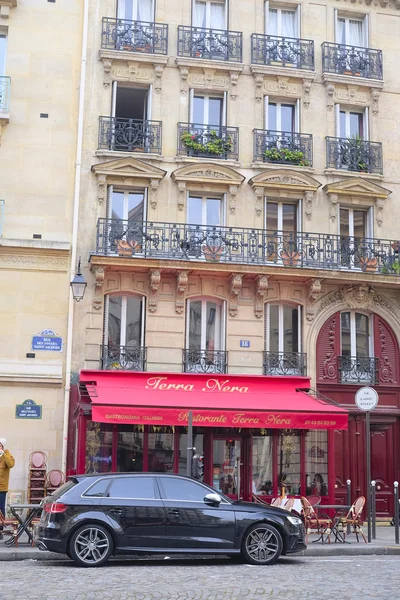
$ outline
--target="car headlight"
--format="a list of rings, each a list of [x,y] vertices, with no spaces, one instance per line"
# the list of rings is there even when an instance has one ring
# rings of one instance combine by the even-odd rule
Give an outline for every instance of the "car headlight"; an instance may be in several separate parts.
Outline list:
[[[292,516],[288,516],[287,518],[292,524],[297,526],[302,525],[302,520],[300,518]]]

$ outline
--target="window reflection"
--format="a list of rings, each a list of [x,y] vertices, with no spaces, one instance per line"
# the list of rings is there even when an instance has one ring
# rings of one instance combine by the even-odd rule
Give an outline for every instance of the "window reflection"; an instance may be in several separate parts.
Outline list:
[[[123,472],[143,472],[143,432],[139,431],[138,427],[130,425],[118,425],[117,450],[117,470]]]
[[[300,494],[300,435],[296,431],[290,430],[281,430],[278,445],[278,482],[279,488],[284,488],[286,494],[296,495]]]
[[[328,443],[326,430],[314,430],[307,432],[306,437],[306,491],[307,495],[313,495],[326,496],[328,493]]]
[[[112,471],[112,438],[113,436],[112,425],[90,421],[87,421],[86,438],[86,460],[85,473],[104,473]]]
[[[152,472],[173,472],[174,446],[174,432],[166,433],[157,431],[156,427],[149,432],[148,439],[148,449],[149,471]]]
[[[272,445],[273,439],[272,434],[265,436],[253,436],[252,449],[252,494],[261,495],[272,495],[273,489],[272,482],[273,478],[272,463]]]

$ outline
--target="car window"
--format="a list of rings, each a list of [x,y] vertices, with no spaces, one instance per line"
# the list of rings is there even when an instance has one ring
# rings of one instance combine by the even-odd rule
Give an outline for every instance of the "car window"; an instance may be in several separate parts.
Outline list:
[[[110,483],[110,478],[104,478],[99,480],[89,487],[82,496],[89,497],[103,497],[105,496]]]
[[[77,485],[77,481],[73,479],[68,481],[53,492],[50,494],[53,500],[57,499],[67,492],[75,486]]]
[[[112,498],[141,499],[156,499],[154,484],[154,479],[151,477],[125,477],[123,478],[116,478],[113,482],[107,496]]]
[[[197,483],[192,481],[178,478],[163,477],[161,480],[161,484],[164,490],[166,499],[170,500],[193,501],[204,501],[204,497],[209,493],[211,493],[208,489]]]

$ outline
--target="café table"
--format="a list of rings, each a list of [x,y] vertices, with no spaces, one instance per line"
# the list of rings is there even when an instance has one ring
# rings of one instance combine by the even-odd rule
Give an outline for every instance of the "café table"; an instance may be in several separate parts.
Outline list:
[[[18,522],[19,524],[16,535],[5,541],[5,545],[9,547],[14,546],[23,533],[27,534],[30,543],[34,542],[30,530],[31,522],[40,515],[42,508],[39,504],[10,504],[8,507],[13,516]],[[27,512],[24,518],[18,511],[26,511]]]
[[[351,507],[350,505],[336,505],[321,504],[314,506],[314,510],[318,512],[319,517],[321,513],[321,518],[326,517],[330,518],[332,520],[331,535],[333,535],[335,539],[335,542],[344,543],[350,544],[350,542],[346,541],[343,532],[339,530],[338,526],[342,517],[345,516]],[[322,532],[319,538],[313,541],[313,543],[319,542],[326,543],[324,540],[324,535],[327,536],[326,532]],[[324,514],[325,509],[327,512]]]

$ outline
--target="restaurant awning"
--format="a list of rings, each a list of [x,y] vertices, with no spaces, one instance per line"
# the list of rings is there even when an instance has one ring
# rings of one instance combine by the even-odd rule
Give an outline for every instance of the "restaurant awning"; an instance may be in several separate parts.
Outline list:
[[[347,412],[327,399],[323,400],[309,393],[310,381],[307,377],[276,377],[272,376],[175,373],[139,373],[124,371],[80,371],[80,392],[89,397],[92,405],[92,420],[102,423],[140,424],[160,426],[167,425],[187,425],[189,411],[193,411],[193,425],[205,427],[237,427],[299,429],[347,429]]]
[[[305,377],[290,377],[210,374],[188,374],[83,370],[80,374],[80,392],[91,400],[92,408],[92,420],[105,423],[144,424],[157,426],[174,425],[187,425],[189,411],[193,411],[193,424],[199,426],[251,428],[334,429],[347,429],[348,416],[346,411],[327,399],[321,399],[309,392],[310,379]]]

